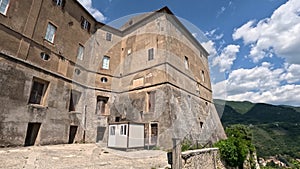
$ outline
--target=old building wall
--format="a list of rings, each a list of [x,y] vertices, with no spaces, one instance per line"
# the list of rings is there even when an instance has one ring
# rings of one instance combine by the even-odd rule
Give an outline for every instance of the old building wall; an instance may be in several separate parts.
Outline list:
[[[12,60],[1,59],[1,66],[2,64],[1,79],[1,101],[5,106],[1,107],[1,137],[0,146],[24,145],[28,123],[41,123],[41,125],[38,136],[35,144],[49,144],[68,143],[69,124],[79,125],[81,119],[74,119],[74,121],[70,120],[68,110],[70,99],[70,88],[71,84],[43,72],[32,69],[23,64],[18,64]],[[42,79],[44,81],[49,83],[42,100],[44,100],[39,104],[35,104],[29,103],[29,99],[32,94],[33,79]],[[79,127],[78,135],[81,132]],[[79,104],[78,109],[82,106]],[[7,141],[6,138],[10,138]]]

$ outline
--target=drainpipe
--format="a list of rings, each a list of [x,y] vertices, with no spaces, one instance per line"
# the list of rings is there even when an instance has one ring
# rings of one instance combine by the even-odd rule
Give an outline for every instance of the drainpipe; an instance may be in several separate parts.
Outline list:
[[[85,105],[84,108],[84,120],[83,129],[84,127],[83,136],[83,143],[85,143],[86,131],[86,113],[87,105]]]

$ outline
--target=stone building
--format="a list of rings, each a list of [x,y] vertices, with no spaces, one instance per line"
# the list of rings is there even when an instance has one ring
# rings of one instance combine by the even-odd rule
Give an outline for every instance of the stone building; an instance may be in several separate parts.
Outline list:
[[[12,0],[1,0],[0,5],[0,134],[0,146],[42,145],[81,142],[107,142],[108,132],[108,124],[112,122],[126,121],[145,123],[145,145],[155,145],[165,148],[170,148],[173,137],[181,138],[185,137],[205,143],[226,137],[216,111],[212,102],[212,94],[208,63],[208,53],[171,11],[166,7],[151,13],[133,17],[119,29],[114,28],[97,21],[75,0],[28,0],[24,1]]]

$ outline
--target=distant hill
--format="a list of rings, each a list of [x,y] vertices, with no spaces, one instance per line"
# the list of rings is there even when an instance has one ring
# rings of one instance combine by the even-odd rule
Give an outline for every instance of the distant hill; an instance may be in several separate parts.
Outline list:
[[[300,158],[300,107],[287,106],[283,105],[279,105],[279,106],[261,103],[241,102],[218,100],[214,100],[215,105],[219,115],[221,115],[221,121],[224,127],[234,124],[243,124],[248,125],[252,128],[253,136],[254,140],[253,141],[257,149],[258,155],[262,157],[278,155],[288,155],[295,158]]]

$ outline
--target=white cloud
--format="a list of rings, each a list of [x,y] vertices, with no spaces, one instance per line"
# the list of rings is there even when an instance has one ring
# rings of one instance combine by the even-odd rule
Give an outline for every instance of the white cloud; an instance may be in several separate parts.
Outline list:
[[[77,0],[80,4],[84,6],[91,14],[92,15],[93,15],[95,19],[101,22],[104,22],[106,19],[106,17],[97,9],[92,6],[92,0]]]
[[[300,95],[299,96],[300,89],[300,85],[296,84],[289,84],[296,82],[300,82],[300,65],[293,64],[289,65],[287,64],[281,68],[274,68],[269,62],[264,62],[260,65],[250,69],[241,69],[233,70],[229,75],[228,79],[217,83],[213,84],[214,98],[220,98],[229,100],[242,101],[246,100],[254,102],[261,102],[275,104],[283,104],[300,106],[300,101],[299,103]],[[288,81],[289,83],[283,83]]]
[[[290,84],[293,83],[300,82],[300,65],[295,64],[291,64],[291,65],[286,64],[286,71],[283,75],[282,73],[281,79],[284,80],[286,80],[288,84],[289,82]]]
[[[215,47],[215,43],[211,40],[208,41],[201,44],[206,50],[209,54],[211,58],[212,57],[216,57],[217,56],[217,52]]]
[[[257,62],[263,58],[272,56],[272,53],[284,58],[290,63],[295,63],[300,64],[300,58],[299,56],[300,50],[299,46],[300,42],[300,0],[290,0],[284,4],[274,11],[271,17],[256,22],[252,20],[243,25],[239,28],[234,31],[233,36],[233,40],[243,39],[244,43],[251,46],[250,56],[254,62]]]
[[[233,65],[233,61],[236,59],[236,55],[239,51],[240,46],[239,45],[235,45],[229,44],[231,45],[226,46],[222,51],[220,55],[214,58],[212,64],[214,66],[219,66],[220,70],[220,72],[223,72],[232,68],[230,67]]]

